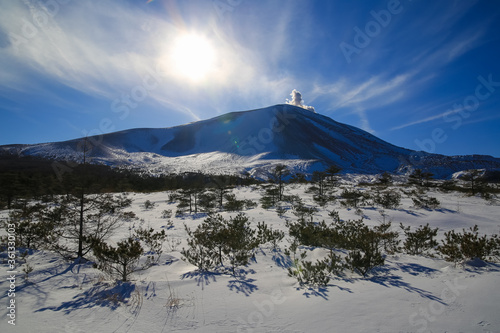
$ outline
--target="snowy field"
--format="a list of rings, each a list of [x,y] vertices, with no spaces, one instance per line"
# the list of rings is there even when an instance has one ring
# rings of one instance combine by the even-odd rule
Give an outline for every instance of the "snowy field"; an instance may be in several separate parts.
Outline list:
[[[116,284],[90,263],[77,265],[49,252],[36,252],[28,257],[28,263],[34,267],[27,283],[18,272],[15,283],[16,326],[8,324],[9,274],[4,255],[0,271],[0,332],[125,332],[138,333],[177,332],[500,332],[500,265],[479,263],[457,266],[442,259],[402,254],[387,255],[384,266],[377,268],[365,277],[347,270],[345,276],[334,278],[326,287],[316,288],[301,287],[295,278],[288,276],[286,268],[289,262],[283,251],[289,242],[288,234],[280,244],[281,251],[273,251],[270,245],[262,246],[257,252],[254,260],[235,277],[227,274],[199,273],[194,266],[182,260],[181,249],[187,246],[184,224],[193,229],[206,218],[206,213],[180,218],[172,216],[173,227],[168,227],[168,220],[162,217],[162,210],[171,209],[175,214],[176,204],[168,202],[168,191],[148,194],[130,193],[133,205],[129,209],[137,214],[138,220],[124,223],[112,239],[116,241],[128,236],[133,228],[149,225],[157,230],[165,229],[168,236],[159,265],[133,275],[131,283]],[[412,200],[404,195],[398,209],[385,209],[386,219],[392,220],[394,229],[402,233],[398,223],[414,227],[427,223],[439,229],[438,238],[442,239],[444,231],[459,230],[478,224],[480,233],[491,235],[500,232],[500,208],[498,202],[489,202],[479,197],[469,197],[457,192],[445,193],[431,189],[428,194],[442,202],[436,210],[415,209]],[[273,228],[287,232],[285,219],[297,220],[289,210],[280,218],[274,209],[264,210],[260,206],[244,211],[254,226],[263,221]],[[331,221],[328,212],[334,209],[339,211],[341,219],[360,219],[353,209],[342,208],[338,202],[328,205],[315,214],[314,221]],[[286,185],[285,194],[298,194],[307,205],[315,205],[305,185]],[[377,225],[383,220],[379,208],[361,207],[362,214],[367,225]],[[233,189],[237,198],[258,200],[262,193],[255,186]],[[155,207],[148,210],[143,207],[146,200],[154,201]],[[221,212],[225,218],[237,213]],[[7,217],[7,211],[3,211],[1,217]]]

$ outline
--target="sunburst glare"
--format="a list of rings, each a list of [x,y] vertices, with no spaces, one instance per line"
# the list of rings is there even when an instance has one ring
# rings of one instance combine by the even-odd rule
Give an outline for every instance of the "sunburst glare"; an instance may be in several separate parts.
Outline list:
[[[215,49],[207,38],[203,36],[195,34],[186,34],[177,38],[172,45],[171,62],[175,74],[179,76],[190,80],[196,82],[203,80],[210,72],[214,70],[216,55]]]

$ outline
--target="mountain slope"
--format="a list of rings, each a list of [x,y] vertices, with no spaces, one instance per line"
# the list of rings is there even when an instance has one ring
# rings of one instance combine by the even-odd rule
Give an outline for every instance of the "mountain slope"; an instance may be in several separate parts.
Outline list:
[[[239,173],[247,171],[256,176],[265,176],[266,170],[278,163],[285,163],[296,171],[308,173],[324,169],[327,165],[335,164],[345,172],[362,173],[403,172],[416,168],[428,170],[440,177],[447,177],[457,171],[474,168],[500,168],[500,159],[487,156],[468,156],[452,157],[413,151],[392,145],[358,128],[337,122],[325,116],[292,105],[278,105],[267,108],[230,113],[206,120],[169,128],[145,129],[134,129],[86,138],[87,145],[93,145],[88,155],[93,162],[141,169],[153,172],[175,172],[198,171],[217,173]],[[3,150],[22,155],[34,155],[57,159],[82,160],[84,139],[31,145],[18,145],[2,146]]]

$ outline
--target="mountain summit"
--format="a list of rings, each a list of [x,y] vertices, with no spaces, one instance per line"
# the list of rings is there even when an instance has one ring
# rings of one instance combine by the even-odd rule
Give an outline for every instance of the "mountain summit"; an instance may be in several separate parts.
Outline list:
[[[84,143],[89,147],[87,156],[92,162],[137,169],[157,173],[201,172],[212,173],[241,173],[246,171],[257,177],[265,176],[266,170],[282,162],[295,171],[309,173],[315,170],[323,170],[329,165],[337,165],[345,172],[374,174],[384,172],[404,173],[419,168],[433,173],[440,177],[447,177],[460,170],[500,168],[500,159],[481,155],[451,157],[414,151],[392,145],[358,128],[337,122],[327,117],[300,107],[284,104],[255,110],[228,113],[217,117],[180,126],[152,129],[134,129],[81,139],[60,142],[29,145],[10,145],[0,147],[5,151],[22,155],[33,155],[61,160],[82,161]]]

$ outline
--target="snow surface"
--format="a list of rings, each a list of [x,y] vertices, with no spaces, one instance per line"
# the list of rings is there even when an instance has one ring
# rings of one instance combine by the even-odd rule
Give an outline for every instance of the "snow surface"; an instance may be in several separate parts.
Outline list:
[[[127,237],[132,229],[142,225],[166,230],[170,241],[165,242],[163,255],[159,265],[134,275],[132,283],[115,285],[89,263],[81,265],[65,261],[50,252],[37,252],[28,257],[29,264],[34,267],[27,284],[18,273],[16,284],[16,327],[7,323],[8,283],[4,277],[0,282],[0,332],[132,332],[136,333],[173,332],[500,332],[500,264],[456,266],[441,259],[400,254],[388,256],[384,265],[365,278],[348,271],[346,276],[332,280],[325,288],[302,288],[286,272],[287,259],[283,252],[275,252],[265,245],[257,252],[256,260],[242,269],[243,275],[237,278],[221,274],[199,274],[195,267],[183,261],[180,250],[187,245],[184,224],[194,229],[204,218],[204,213],[194,217],[172,218],[173,228],[168,228],[167,219],[160,218],[164,209],[176,210],[175,204],[168,204],[168,191],[148,194],[133,193],[128,196],[134,201],[131,208],[143,221],[125,222],[112,241]],[[428,195],[437,197],[442,203],[438,210],[414,209],[409,197],[404,197],[400,208],[384,210],[397,231],[399,222],[416,227],[426,223],[439,228],[439,238],[445,231],[478,225],[481,233],[492,234],[500,232],[499,203],[488,203],[479,197],[467,197],[461,194],[430,191]],[[245,211],[254,225],[263,220],[275,229],[286,231],[285,219],[278,217],[275,211],[258,208]],[[327,211],[339,210],[341,219],[358,219],[354,211],[340,208],[339,204],[330,204],[315,215],[314,219],[330,221]],[[234,189],[237,199],[258,199],[261,193],[255,186]],[[298,195],[309,205],[314,204],[304,185],[288,185],[285,192]],[[382,221],[378,208],[362,208],[366,224],[375,225]],[[156,203],[154,209],[146,210],[142,206],[147,199]],[[322,255],[322,250],[316,249],[311,252],[311,260]],[[7,277],[7,269],[4,263],[0,268],[0,276]],[[280,247],[284,248],[289,243],[286,236]],[[294,220],[294,216],[288,211],[284,217]],[[225,217],[237,214],[222,212]],[[179,239],[180,245],[171,247]]]

